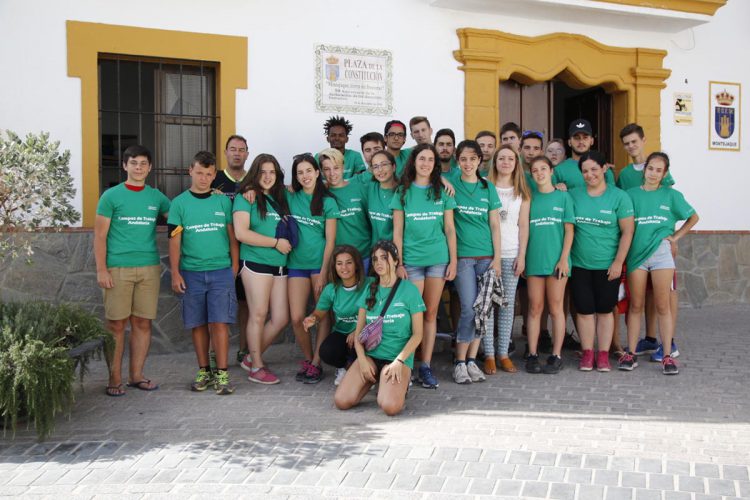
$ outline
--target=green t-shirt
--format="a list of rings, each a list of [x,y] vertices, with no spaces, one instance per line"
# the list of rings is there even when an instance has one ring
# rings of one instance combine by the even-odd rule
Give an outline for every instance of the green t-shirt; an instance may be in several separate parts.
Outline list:
[[[332,332],[347,335],[354,331],[357,325],[360,300],[363,294],[369,293],[369,284],[376,278],[368,277],[360,287],[345,288],[342,284],[336,285],[332,283],[328,283],[323,290],[317,304],[316,309],[320,311],[333,311],[334,321]]]
[[[412,182],[405,196],[404,204],[401,203],[401,192],[403,187],[398,188],[391,201],[391,208],[395,210],[402,210],[404,214],[403,247],[403,264],[422,267],[439,264],[446,264],[450,261],[447,241],[444,231],[444,211],[453,210],[456,206],[455,199],[448,196],[442,188],[440,199],[434,200],[432,186],[419,186]]]
[[[110,226],[107,236],[107,267],[137,267],[159,265],[160,257],[157,249],[155,229],[158,215],[168,213],[170,209],[170,200],[158,190],[148,186],[139,191],[130,190],[122,183],[105,191],[98,202],[96,213],[110,219]]]
[[[340,216],[337,224],[336,245],[348,244],[354,246],[360,253],[363,258],[367,257],[370,249],[371,231],[367,215],[366,186],[359,183],[349,182],[346,186],[337,188],[329,188],[336,200],[339,210]]]
[[[231,267],[230,242],[227,230],[227,225],[232,223],[232,203],[227,196],[220,195],[197,196],[188,190],[175,197],[172,203],[168,219],[168,224],[182,227],[180,269],[188,271],[212,271]]]
[[[640,170],[636,169],[634,164],[630,163],[620,171],[617,181],[616,186],[626,192],[633,188],[639,187],[643,184],[644,176],[644,164],[639,164]],[[672,186],[676,183],[668,170],[661,183],[662,186],[668,187]]]
[[[345,149],[344,155],[344,165],[343,178],[348,179],[363,171],[367,168],[361,154],[355,150]],[[315,160],[319,162],[319,153],[314,155]]]
[[[441,171],[441,176],[445,177],[449,181],[452,183],[461,176],[462,172],[458,165],[453,165],[454,159],[451,160],[451,165],[450,169],[446,172]]]
[[[424,302],[415,285],[407,280],[401,280],[400,284],[384,317],[382,339],[378,347],[366,353],[373,358],[392,362],[400,353],[412,335],[412,315],[426,311]],[[360,296],[359,307],[365,309],[367,324],[375,321],[380,314],[391,289],[378,286],[376,294],[376,300],[372,309],[367,309],[366,301],[369,296],[369,290]],[[413,354],[403,361],[411,369],[413,369]]]
[[[371,246],[381,240],[393,240],[393,213],[391,207],[391,202],[396,189],[385,189],[381,188],[380,183],[373,181],[367,185],[367,202],[368,216],[371,227]]]
[[[241,195],[234,198],[233,212],[247,212],[249,215],[249,224],[248,228],[257,233],[268,237],[275,238],[276,228],[281,218],[270,203],[266,202],[266,214],[265,218],[261,217],[257,202],[250,203]],[[254,263],[277,267],[283,267],[287,265],[287,255],[283,254],[273,247],[261,247],[240,243],[240,258]]]
[[[533,177],[530,172],[524,170],[524,174],[527,186],[529,187],[529,190],[532,195],[537,192],[538,192],[538,189],[536,183],[533,178]],[[554,176],[553,179],[553,184],[555,184],[554,180]]]
[[[553,184],[564,183],[569,191],[576,188],[585,187],[586,183],[578,166],[578,161],[571,158],[568,158],[555,167],[553,175]],[[615,186],[615,178],[612,169],[608,169],[605,174],[605,180],[608,185]]]
[[[373,175],[369,169],[354,175],[348,179],[350,183],[358,183],[366,186],[367,185],[374,180]]]
[[[671,188],[663,187],[653,191],[645,191],[640,186],[627,191],[627,195],[631,198],[633,204],[635,221],[635,230],[633,240],[626,260],[628,272],[635,270],[656,251],[662,240],[673,234],[676,222],[680,220],[685,220],[695,213],[694,209],[685,199],[681,192]]]
[[[496,211],[502,206],[495,187],[488,183],[486,189],[480,181],[473,183],[464,182],[460,175],[454,179],[455,198],[456,208],[454,212],[454,216],[457,238],[457,254],[459,258],[494,256],[494,250],[489,220],[489,214],[494,211],[494,217],[499,221],[499,215]]]
[[[299,231],[299,244],[289,253],[287,267],[294,269],[321,269],[326,242],[325,227],[326,219],[339,219],[339,211],[335,200],[331,197],[324,197],[322,215],[313,216],[310,207],[312,196],[301,190],[295,193],[288,193],[288,201],[291,214],[298,223]]]
[[[395,176],[396,178],[400,178],[413,148],[404,148],[400,150],[400,151],[398,156],[395,156],[396,165]]]
[[[618,220],[633,216],[633,206],[629,196],[623,191],[613,186],[607,185],[606,189],[600,196],[592,197],[588,194],[585,187],[569,191],[573,200],[576,223],[574,240],[572,248],[572,262],[574,266],[590,270],[607,270],[614,260],[618,247],[621,233]]]
[[[575,216],[573,201],[567,192],[556,190],[549,193],[534,192],[530,205],[529,236],[526,254],[526,276],[548,276],[552,275],[562,253],[566,223],[575,224]],[[569,256],[567,265],[572,268],[572,263]]]

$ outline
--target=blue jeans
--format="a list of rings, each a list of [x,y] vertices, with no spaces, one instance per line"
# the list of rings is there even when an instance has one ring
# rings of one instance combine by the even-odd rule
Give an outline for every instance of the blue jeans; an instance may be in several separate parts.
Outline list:
[[[457,273],[454,283],[460,300],[461,312],[458,323],[457,336],[457,342],[462,343],[468,343],[480,337],[479,332],[475,329],[473,305],[476,299],[478,292],[478,278],[482,276],[489,268],[492,260],[487,258],[482,259],[472,258],[458,258]]]

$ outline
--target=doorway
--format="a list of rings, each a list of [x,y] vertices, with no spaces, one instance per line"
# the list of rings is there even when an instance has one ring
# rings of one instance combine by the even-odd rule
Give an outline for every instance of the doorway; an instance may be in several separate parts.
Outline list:
[[[613,161],[613,141],[612,96],[601,87],[595,87],[576,89],[557,79],[536,84],[526,85],[512,79],[500,82],[499,93],[499,121],[500,125],[510,121],[517,123],[523,130],[537,130],[544,134],[545,144],[552,138],[560,138],[565,142],[568,156],[570,151],[567,145],[568,133],[568,125],[576,119],[583,118],[590,122],[594,131],[595,144],[594,148],[602,152],[609,162]]]

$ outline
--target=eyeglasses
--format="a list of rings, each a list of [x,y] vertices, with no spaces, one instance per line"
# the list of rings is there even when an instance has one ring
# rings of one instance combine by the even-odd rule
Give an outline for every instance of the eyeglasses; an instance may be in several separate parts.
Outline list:
[[[405,133],[389,132],[390,133],[386,134],[386,137],[395,138],[404,138],[405,140],[406,135]]]
[[[372,164],[372,169],[373,171],[382,169],[390,167],[393,164],[389,161],[387,161],[377,164]]]
[[[543,133],[539,131],[533,130],[524,130],[522,134],[522,138],[535,137],[541,139],[543,139]]]

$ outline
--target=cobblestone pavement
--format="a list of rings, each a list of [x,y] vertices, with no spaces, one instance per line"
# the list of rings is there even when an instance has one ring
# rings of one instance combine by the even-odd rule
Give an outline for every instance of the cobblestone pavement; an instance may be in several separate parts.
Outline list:
[[[95,363],[69,419],[59,418],[53,438],[38,444],[32,432],[20,430],[14,439],[0,439],[0,495],[65,497],[302,498],[324,497],[419,498],[523,497],[566,499],[695,499],[750,496],[750,396],[747,338],[750,306],[726,306],[682,311],[678,335],[681,375],[663,377],[657,364],[645,361],[633,372],[581,373],[569,352],[561,375],[498,374],[479,384],[458,387],[450,378],[448,352],[435,357],[441,384],[438,391],[412,387],[404,414],[391,419],[378,411],[372,393],[359,408],[343,413],[332,406],[332,370],[318,386],[294,382],[296,349],[286,344],[272,347],[266,359],[283,379],[279,386],[262,386],[246,382],[238,366],[231,370],[238,392],[227,397],[189,392],[188,385],[196,367],[193,354],[151,356],[147,373],[162,385],[155,393],[130,390],[124,398],[107,398],[103,393],[106,369],[103,362]]]

